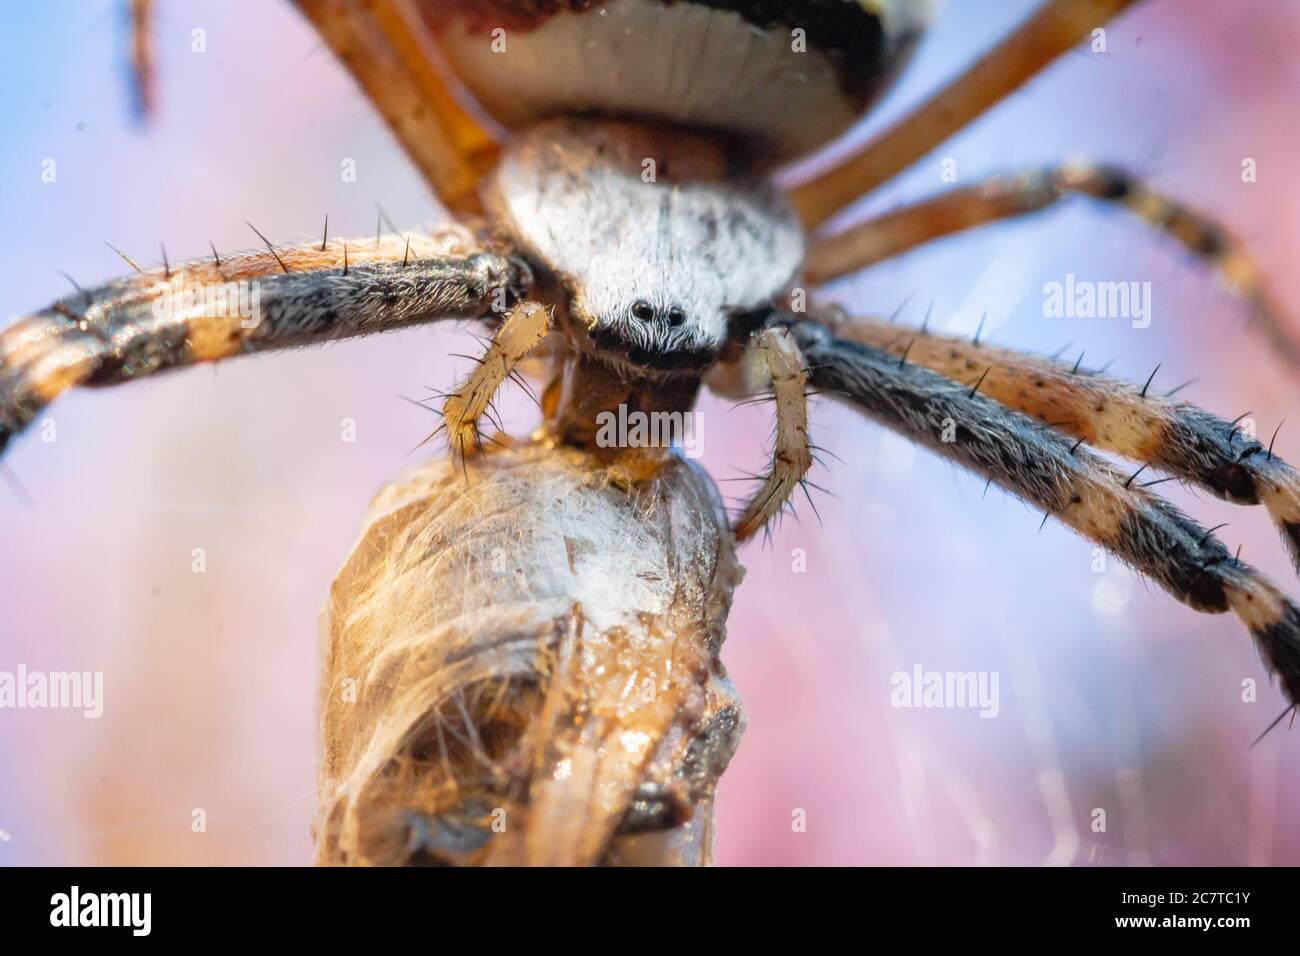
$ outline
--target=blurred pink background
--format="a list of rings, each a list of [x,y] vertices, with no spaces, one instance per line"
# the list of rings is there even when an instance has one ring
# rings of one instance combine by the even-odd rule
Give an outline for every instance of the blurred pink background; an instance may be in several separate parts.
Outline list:
[[[750,545],[723,658],[748,707],[749,730],[718,795],[720,864],[1300,864],[1300,739],[1281,728],[1252,750],[1248,744],[1285,706],[1235,619],[1197,615],[1111,563],[1096,574],[1090,545],[1014,501],[842,409],[823,402],[813,412],[814,440],[838,456],[812,477],[834,493],[779,528],[768,546]],[[6,458],[33,504],[0,484],[0,669],[104,671],[105,714],[0,709],[0,863],[303,864],[309,860],[314,796],[318,611],[371,492],[426,451],[411,452],[431,423],[398,396],[445,384],[464,369],[465,334],[442,327],[226,364],[116,389],[71,395],[52,407],[57,441],[21,437]],[[373,233],[378,202],[401,229],[438,221],[440,212],[373,112],[288,4],[244,0],[156,4],[161,114],[149,129],[130,120],[121,3],[40,4],[31,0],[0,12],[0,63],[6,91],[0,145],[0,319],[38,308],[70,291],[61,269],[87,287],[123,271],[105,240],[151,263],[162,240],[172,260],[257,244],[246,219],[277,241],[317,235],[327,211],[332,235]],[[1204,0],[1154,0],[1109,28],[1107,54],[1074,53],[864,205],[862,213],[941,189],[940,160],[954,158],[959,179],[1079,156],[1122,163],[1224,220],[1247,241],[1294,315],[1300,200],[1293,160],[1300,152],[1300,7],[1288,0],[1236,5]],[[993,341],[1051,352],[1063,345],[1134,380],[1163,363],[1154,388],[1200,377],[1183,395],[1230,419],[1247,410],[1265,439],[1288,414],[1300,430],[1296,385],[1215,280],[1123,213],[1074,204],[1044,216],[948,240],[839,285],[834,296],[856,310],[887,314],[913,293],[903,321],[917,323],[931,300],[938,326],[972,331],[986,309]],[[896,117],[1022,19],[1033,2],[949,2],[907,76],[855,138]],[[1122,320],[1044,319],[1041,286],[1070,272],[1087,279],[1152,281],[1155,321],[1140,332]],[[925,669],[998,673],[1000,713],[892,708],[890,674]],[[1161,487],[1230,545],[1294,591],[1294,577],[1266,516],[1167,485]],[[762,464],[767,408],[737,408],[706,398],[706,464],[719,480]],[[532,427],[531,405],[515,393],[503,405],[518,432]],[[1300,460],[1300,431],[1282,430],[1279,453]],[[191,809],[207,811],[207,833],[191,833]],[[1244,157],[1257,160],[1258,183],[1241,182]],[[193,548],[206,549],[207,573],[191,573]],[[340,182],[340,163],[356,160],[357,183]],[[1244,679],[1260,682],[1258,702],[1242,702]],[[340,440],[343,418],[357,421],[356,443]],[[45,158],[57,162],[55,183],[40,180]],[[1096,808],[1106,810],[1106,832],[1091,830]],[[793,549],[805,550],[806,572],[793,571]]]

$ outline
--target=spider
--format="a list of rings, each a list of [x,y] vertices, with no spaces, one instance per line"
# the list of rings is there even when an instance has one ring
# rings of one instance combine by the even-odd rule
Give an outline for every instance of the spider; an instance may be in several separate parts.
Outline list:
[[[930,17],[930,3],[907,0],[428,0],[297,0],[297,6],[362,87],[456,222],[431,235],[345,240],[325,235],[317,243],[263,246],[144,270],[97,289],[81,290],[0,332],[0,451],[67,388],[121,383],[179,367],[452,319],[482,320],[493,333],[470,376],[444,396],[440,431],[462,464],[491,451],[481,427],[497,390],[531,363],[547,367],[543,430],[554,445],[618,455],[596,442],[597,420],[615,408],[648,414],[689,412],[704,386],[730,398],[770,397],[776,420],[771,466],[731,526],[739,542],[754,537],[791,502],[814,462],[806,409],[809,391],[827,394],[1019,497],[1109,551],[1193,609],[1237,614],[1293,704],[1300,700],[1300,609],[1281,590],[1137,479],[1148,467],[1237,504],[1265,506],[1300,570],[1300,479],[1289,465],[1230,421],[1081,366],[860,316],[846,316],[817,302],[817,287],[945,235],[1048,208],[1074,195],[1118,205],[1194,253],[1241,295],[1256,326],[1292,365],[1300,356],[1248,255],[1227,229],[1120,170],[1074,163],[967,186],[846,228],[831,228],[838,212],[901,172],[1136,1],[1048,0],[1011,34],[907,117],[826,170],[782,192],[770,172],[829,143],[855,123],[904,65]],[[254,283],[259,306],[248,315],[177,294],[186,286],[221,289]],[[1139,462],[1137,472],[1123,472],[1092,449]],[[494,135],[464,103],[467,96],[498,125]],[[147,72],[147,48],[139,42],[136,65]]]

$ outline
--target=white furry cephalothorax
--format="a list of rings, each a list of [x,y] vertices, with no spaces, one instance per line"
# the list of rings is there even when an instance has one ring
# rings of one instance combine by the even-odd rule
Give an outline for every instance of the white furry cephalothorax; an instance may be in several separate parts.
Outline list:
[[[531,259],[554,272],[568,292],[571,313],[599,345],[626,352],[640,365],[674,357],[713,354],[727,337],[730,318],[773,301],[796,279],[804,251],[802,230],[785,201],[766,184],[725,179],[726,159],[684,133],[612,122],[565,119],[537,125],[518,137],[505,154],[488,192],[490,215]]]

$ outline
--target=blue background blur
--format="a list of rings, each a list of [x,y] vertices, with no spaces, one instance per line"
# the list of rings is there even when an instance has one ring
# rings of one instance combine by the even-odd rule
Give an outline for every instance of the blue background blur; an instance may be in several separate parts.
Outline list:
[[[842,409],[822,403],[814,411],[815,441],[842,458],[812,477],[835,494],[742,554],[750,574],[738,593],[724,658],[749,709],[749,732],[720,790],[718,855],[721,863],[1300,863],[1300,744],[1282,730],[1251,751],[1248,743],[1284,707],[1235,619],[1197,615],[1111,564],[1097,574],[1090,546],[1030,510]],[[6,458],[34,504],[0,486],[0,669],[104,671],[105,714],[0,710],[0,863],[306,863],[315,767],[316,616],[370,494],[405,464],[431,422],[400,398],[463,372],[463,332],[420,329],[296,354],[248,359],[118,389],[72,395],[54,405],[57,441],[26,435]],[[317,235],[327,211],[332,235],[373,234],[378,202],[401,229],[439,220],[438,209],[371,109],[287,3],[159,1],[156,27],[161,113],[148,129],[131,120],[121,3],[7,2],[0,13],[0,320],[38,308],[70,291],[61,269],[87,287],[123,271],[105,240],[150,263],[163,240],[172,260],[256,244],[245,219],[278,241]],[[1075,52],[858,209],[875,212],[941,189],[940,160],[955,159],[960,184],[994,172],[1081,156],[1120,162],[1222,218],[1249,243],[1291,314],[1300,315],[1300,295],[1286,284],[1296,269],[1300,7],[1289,0],[1154,0],[1110,28],[1106,55]],[[902,321],[916,323],[932,300],[938,326],[972,331],[986,309],[994,342],[1051,352],[1064,345],[1139,381],[1160,361],[1159,387],[1200,376],[1183,395],[1231,419],[1248,409],[1264,437],[1297,406],[1297,389],[1232,298],[1168,243],[1146,234],[1127,214],[1078,205],[945,241],[836,286],[835,297],[860,312],[888,313],[913,294]],[[1007,0],[950,1],[906,77],[853,139],[895,118],[1006,32],[1034,4]],[[1041,286],[1068,273],[1097,280],[1151,280],[1155,321],[1139,332],[1123,321],[1044,319]],[[1000,715],[891,708],[890,674],[913,668],[999,673]],[[706,399],[706,464],[719,479],[759,467],[764,454],[768,411]],[[1295,580],[1264,514],[1187,493],[1161,486],[1207,525],[1230,520],[1224,540],[1289,587]],[[507,397],[506,420],[521,433],[533,424],[527,400]],[[1300,432],[1283,430],[1279,452],[1300,459]],[[208,573],[190,573],[192,548],[206,549]],[[1258,160],[1258,183],[1241,182],[1242,158]],[[1260,681],[1259,702],[1242,703],[1242,680]],[[357,420],[357,443],[340,441],[342,419]],[[206,809],[208,832],[190,832],[194,807]],[[357,183],[339,181],[345,158],[357,161]],[[41,182],[44,159],[57,161],[57,181]],[[791,832],[793,810],[806,811],[807,832]],[[1094,809],[1106,809],[1106,832],[1091,830]],[[792,549],[804,549],[807,571],[793,571]],[[205,30],[206,52],[192,52],[194,29]]]

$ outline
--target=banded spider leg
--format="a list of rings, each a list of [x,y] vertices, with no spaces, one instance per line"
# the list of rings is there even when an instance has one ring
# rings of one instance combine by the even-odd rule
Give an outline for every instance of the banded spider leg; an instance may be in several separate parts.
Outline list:
[[[1277,354],[1295,368],[1300,368],[1300,347],[1264,283],[1260,271],[1240,240],[1214,219],[1164,195],[1120,169],[1077,162],[1054,168],[995,178],[929,198],[816,240],[809,254],[807,279],[811,285],[819,285],[904,253],[930,241],[979,226],[1047,209],[1074,195],[1124,207],[1157,232],[1167,235],[1203,261],[1247,306],[1249,318],[1266,335]]]
[[[839,338],[826,326],[814,320],[790,316],[792,333],[806,361],[812,386],[838,397],[892,430],[989,480],[1106,549],[1190,607],[1208,613],[1234,612],[1249,630],[1271,672],[1277,674],[1293,706],[1300,701],[1300,609],[1280,589],[1252,567],[1233,556],[1213,534],[1089,450],[1072,437],[980,391],[983,381],[968,386],[875,346]],[[1293,475],[1280,461],[1277,468]]]
[[[443,236],[408,235],[349,241],[338,239],[221,256],[167,265],[136,274],[94,289],[80,291],[0,331],[0,450],[62,392],[72,387],[117,384],[171,369],[253,353],[309,345],[439,320],[489,318],[524,295],[532,275],[522,262],[468,246],[463,236]]]

